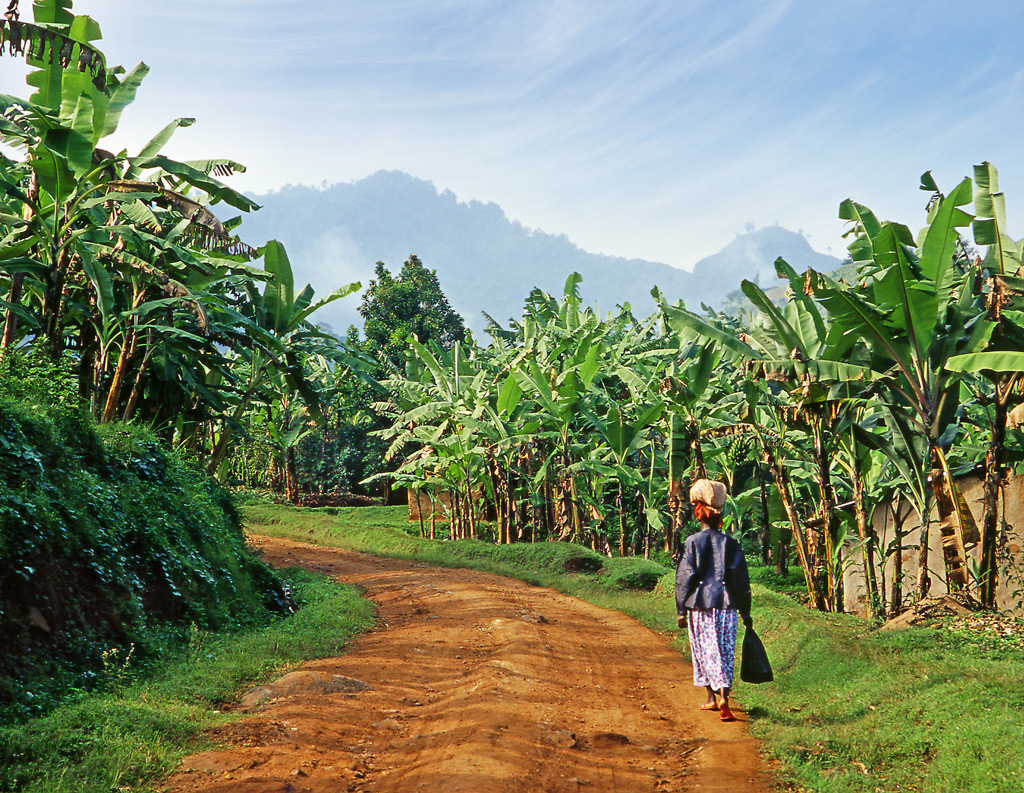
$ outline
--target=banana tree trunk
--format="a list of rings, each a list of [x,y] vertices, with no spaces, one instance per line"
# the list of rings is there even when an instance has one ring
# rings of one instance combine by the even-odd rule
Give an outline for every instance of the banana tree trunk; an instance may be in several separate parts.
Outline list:
[[[865,504],[865,488],[863,476],[855,460],[852,475],[853,487],[855,519],[862,550],[862,556],[866,589],[866,616],[870,619],[874,619],[879,607],[879,590],[875,570],[874,554],[875,538],[875,533],[868,520],[867,512]]]
[[[429,494],[431,507],[430,524],[430,534],[429,536],[431,540],[436,540],[436,495],[437,495],[435,490],[431,490]]]
[[[521,453],[509,458],[509,510],[512,522],[512,537],[510,541],[521,542],[526,540],[527,510],[529,491],[524,484],[522,467],[522,457]]]
[[[759,488],[760,514],[761,531],[760,534],[762,563],[766,568],[770,563],[771,537],[770,516],[767,491],[764,479],[764,472],[760,465],[757,468],[757,479]]]
[[[286,495],[290,503],[298,505],[300,499],[299,488],[296,470],[295,446],[288,446],[285,450],[284,458],[285,462],[284,467],[284,475]]]
[[[697,472],[700,478],[704,479],[708,478],[705,462],[700,441],[699,432],[695,431],[695,435],[693,440],[692,445]]]
[[[110,385],[107,391],[107,397],[105,401],[101,419],[102,424],[109,422],[116,418],[120,401],[121,394],[126,377],[127,366],[135,347],[135,333],[133,328],[129,328],[126,332],[126,337],[119,353],[118,359]]]
[[[893,518],[895,550],[889,609],[889,617],[895,617],[902,611],[903,593],[903,540],[905,535],[903,529],[905,522],[911,513],[909,506],[905,514],[900,514],[898,501],[891,501],[889,509]]]
[[[9,308],[6,315],[2,337],[0,337],[0,358],[8,347],[13,346],[17,330],[18,318],[13,307],[20,303],[25,276],[22,272],[12,276],[11,287],[8,297]],[[38,173],[32,169],[27,188],[27,196],[30,202],[25,204],[22,214],[23,219],[31,220],[34,213],[33,206],[38,199],[39,193],[39,180]]]
[[[818,544],[815,555],[815,573],[825,588],[827,608],[836,613],[843,610],[840,600],[840,584],[837,573],[838,562],[835,545],[835,514],[830,472],[830,463],[825,446],[822,422],[821,417],[815,417],[812,422],[813,430],[813,455],[819,492],[819,514],[822,528],[816,539]]]
[[[572,476],[567,467],[569,463],[563,455],[558,455],[559,466],[553,477],[552,492],[554,530],[557,534],[560,541],[572,541],[574,530],[572,494]]]
[[[790,493],[788,478],[779,460],[769,447],[765,447],[763,453],[765,461],[772,473],[789,522],[792,535],[796,545],[799,558],[807,586],[809,599],[819,611],[826,611],[826,606],[824,596],[815,576],[811,558],[805,543],[804,535],[799,516]]]
[[[580,501],[578,489],[579,484],[575,475],[568,471],[567,473],[569,480],[568,496],[570,501],[570,512],[572,527],[572,542],[580,542],[582,538],[582,519],[580,509]]]
[[[495,539],[497,544],[509,544],[509,535],[506,492],[507,494],[507,483],[499,459],[495,456],[491,456],[489,460],[495,515]]]
[[[72,264],[72,258],[66,249],[62,248],[48,275],[43,307],[44,338],[47,351],[55,361],[63,353],[64,302],[65,304],[67,274]]]
[[[678,539],[682,532],[684,525],[684,509],[687,499],[684,488],[684,482],[678,478],[670,482],[667,503],[670,516],[670,521],[665,534],[665,552],[670,556],[675,556],[678,546]]]
[[[279,493],[283,491],[282,469],[275,456],[271,456],[268,467],[268,473],[267,477],[269,486],[272,492]]]
[[[996,602],[998,533],[998,513],[999,489],[1002,481],[1005,455],[1005,438],[1010,394],[1021,378],[1020,374],[1001,376],[996,384],[993,406],[993,418],[990,443],[985,462],[985,478],[983,496],[983,512],[981,538],[981,557],[980,561],[981,589],[980,595],[983,605],[993,608]]]
[[[460,494],[457,488],[453,488],[449,493],[449,509],[450,513],[449,524],[450,539],[463,539],[463,508]]]
[[[626,557],[626,541],[627,531],[626,526],[624,485],[620,478],[618,485],[618,491],[616,501],[618,511],[619,527],[619,553],[621,557]]]
[[[651,525],[646,516],[646,501],[641,493],[636,493],[635,502],[638,518],[638,522],[643,526],[642,545],[642,552],[645,559],[650,559],[651,541]]]
[[[144,382],[144,377],[152,352],[152,347],[148,347],[145,352],[136,374],[134,383],[122,417],[123,421],[127,422],[133,417],[141,394]]]
[[[107,395],[102,418],[103,424],[116,419],[120,405],[122,392],[128,376],[127,372],[129,363],[135,358],[138,345],[138,316],[133,316],[122,344],[115,370]],[[142,301],[143,293],[139,292],[133,302],[133,310],[138,308]]]
[[[516,542],[524,542],[527,538],[527,508],[529,493],[529,489],[523,479],[522,471],[517,468],[512,468],[512,486],[510,490],[510,501],[514,524],[514,538]]]
[[[422,507],[421,492],[420,488],[416,488],[414,491],[420,530],[420,538],[426,538],[425,526],[422,512],[423,508]]]
[[[918,558],[917,597],[919,601],[927,598],[931,585],[931,581],[928,567],[929,563],[929,549],[930,515],[923,519],[919,535]]]
[[[477,539],[477,528],[478,519],[476,505],[474,499],[474,487],[467,479],[466,494],[466,500],[468,520],[469,537],[472,539]]]
[[[544,539],[550,539],[556,533],[557,521],[557,485],[549,475],[547,478],[545,490],[544,515],[545,524],[543,535]]]
[[[7,312],[2,337],[0,337],[0,357],[8,347],[13,346],[16,335],[18,320],[14,307],[20,303],[24,279],[24,273],[19,273],[12,276],[10,290],[8,296],[8,303],[10,307]]]
[[[979,539],[976,525],[967,505],[951,475],[945,456],[940,448],[935,447],[932,452],[932,486],[936,499],[939,516],[939,529],[941,536],[943,557],[946,573],[947,585],[950,591],[966,590],[969,586],[966,550],[967,545]]]
[[[687,421],[679,411],[672,411],[669,421],[668,455],[669,469],[669,485],[667,499],[667,504],[671,519],[666,535],[665,552],[673,557],[677,554],[680,539],[687,518],[689,479],[686,475],[687,469],[693,459],[691,444],[691,432]]]
[[[784,576],[788,575],[788,567],[789,563],[788,556],[789,543],[784,535],[784,530],[782,530],[776,545],[776,571],[780,576]]]

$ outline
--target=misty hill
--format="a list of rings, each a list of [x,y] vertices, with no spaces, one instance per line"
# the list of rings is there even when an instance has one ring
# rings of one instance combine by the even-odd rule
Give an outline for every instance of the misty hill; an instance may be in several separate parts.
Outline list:
[[[702,301],[716,306],[747,277],[768,286],[774,279],[773,261],[781,255],[796,268],[834,269],[839,260],[813,251],[802,235],[774,226],[739,236],[720,252],[698,262],[691,273],[665,264],[585,252],[562,235],[553,235],[510,221],[496,203],[460,202],[451,191],[438,192],[433,184],[400,172],[382,171],[357,182],[320,189],[293,185],[253,198],[264,207],[243,222],[241,238],[257,246],[274,237],[286,245],[298,284],[311,282],[319,296],[353,280],[367,284],[379,259],[396,273],[410,253],[419,256],[425,266],[436,270],[444,293],[469,326],[478,332],[484,327],[484,310],[500,322],[521,316],[523,303],[533,286],[559,296],[569,272],[578,271],[583,277],[582,292],[585,302],[607,312],[619,304],[630,302],[638,316],[646,316],[655,308],[649,292],[656,284],[671,302],[681,298],[696,309]],[[349,324],[362,325],[357,309],[359,297],[353,296],[327,306],[314,317],[341,334]]]

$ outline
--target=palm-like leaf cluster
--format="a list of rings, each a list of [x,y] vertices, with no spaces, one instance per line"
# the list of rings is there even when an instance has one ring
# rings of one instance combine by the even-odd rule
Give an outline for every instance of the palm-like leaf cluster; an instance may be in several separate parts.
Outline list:
[[[194,122],[186,117],[170,122],[135,154],[102,149],[149,71],[143,63],[130,72],[106,68],[95,44],[100,29],[89,17],[72,15],[68,0],[45,0],[33,4],[37,25],[18,22],[15,2],[0,33],[13,54],[23,54],[33,68],[27,82],[36,89],[30,99],[0,95],[0,140],[15,156],[0,154],[0,355],[32,349],[55,360],[70,356],[77,370],[80,394],[100,421],[143,419],[191,450],[213,470],[221,468],[240,418],[256,403],[273,410],[283,402],[293,403],[286,424],[315,416],[318,404],[309,362],[324,361],[347,365],[339,345],[308,322],[313,310],[358,288],[352,284],[316,302],[311,288],[296,290],[286,253],[276,241],[257,252],[232,235],[241,218],[222,220],[216,215],[225,208],[246,212],[259,207],[220,180],[245,168],[230,159],[178,162],[161,153],[175,131]],[[75,57],[51,57],[58,47],[69,48]],[[285,430],[280,443],[287,450],[294,434]],[[262,269],[249,263],[262,254]]]

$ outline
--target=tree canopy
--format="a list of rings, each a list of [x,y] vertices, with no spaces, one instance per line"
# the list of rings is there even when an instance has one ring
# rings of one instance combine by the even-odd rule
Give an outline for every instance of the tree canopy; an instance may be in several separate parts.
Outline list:
[[[455,312],[441,289],[436,271],[425,268],[417,256],[411,255],[404,263],[397,277],[392,275],[383,262],[378,261],[375,268],[375,276],[364,293],[359,311],[364,319],[364,331],[366,339],[379,355],[400,368],[404,367],[410,339],[414,337],[423,345],[435,340],[442,349],[450,349],[457,342],[465,342],[469,334],[461,316]]]

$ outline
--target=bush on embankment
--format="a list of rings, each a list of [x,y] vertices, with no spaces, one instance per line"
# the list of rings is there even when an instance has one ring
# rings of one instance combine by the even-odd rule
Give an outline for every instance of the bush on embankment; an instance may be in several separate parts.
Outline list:
[[[106,670],[121,669],[130,654],[132,669],[143,669],[173,642],[175,630],[184,636],[192,625],[203,630],[232,629],[264,623],[285,604],[283,590],[271,571],[248,551],[228,493],[171,453],[148,431],[125,425],[95,425],[88,415],[35,378],[34,385],[7,370],[0,380],[0,637],[0,722],[40,713],[67,696],[101,685]]]

